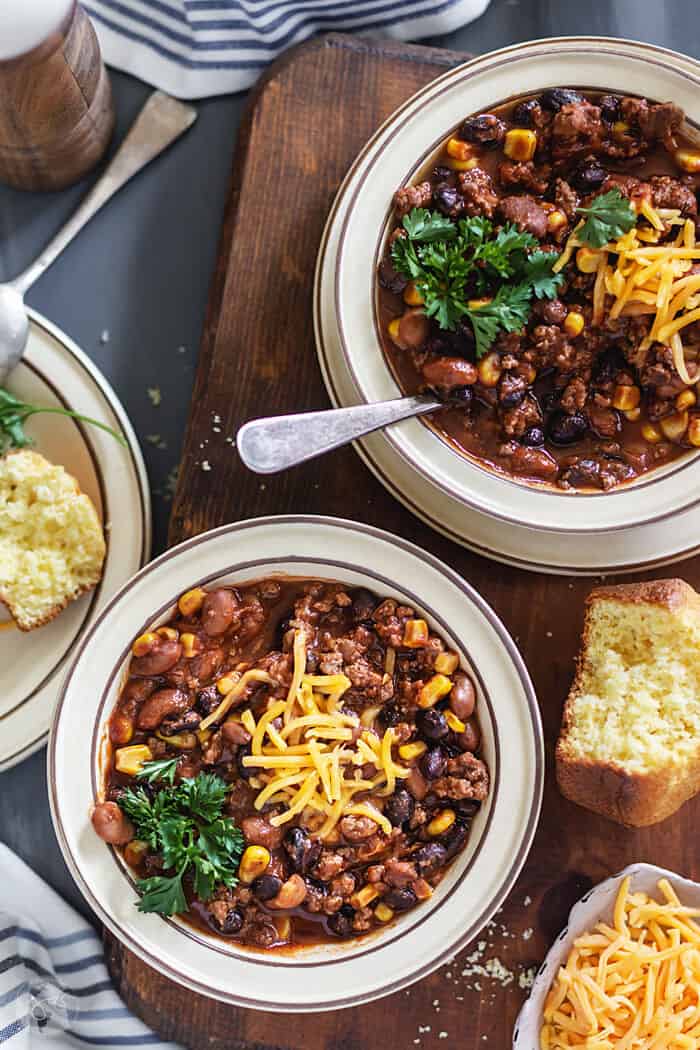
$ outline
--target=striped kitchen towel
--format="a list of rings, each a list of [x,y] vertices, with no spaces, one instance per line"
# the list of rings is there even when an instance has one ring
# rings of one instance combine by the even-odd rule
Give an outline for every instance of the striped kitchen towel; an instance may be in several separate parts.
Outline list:
[[[180,98],[197,98],[239,91],[250,86],[267,64],[284,49],[319,32],[346,31],[409,40],[448,33],[481,15],[491,0],[82,0],[98,32],[106,62]]]
[[[164,1042],[131,1014],[114,990],[104,962],[101,941],[89,925],[11,851],[0,843],[0,880],[2,887],[0,906],[0,1044],[7,1044],[9,1050],[36,1050],[39,1046],[54,1050],[100,1047],[105,1049],[148,1047],[157,1050],[180,1050],[175,1044]]]

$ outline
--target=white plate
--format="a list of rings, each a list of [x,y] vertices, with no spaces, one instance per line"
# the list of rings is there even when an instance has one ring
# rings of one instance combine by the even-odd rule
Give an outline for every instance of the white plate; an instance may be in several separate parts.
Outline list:
[[[614,903],[621,883],[625,877],[631,876],[630,892],[641,891],[658,898],[657,882],[663,878],[667,878],[683,904],[692,907],[700,907],[700,884],[682,877],[671,871],[644,863],[638,863],[629,866],[618,874],[602,882],[587,893],[572,909],[567,926],[560,934],[548,953],[538,973],[530,993],[517,1018],[513,1035],[513,1050],[533,1050],[538,1047],[544,1005],[549,990],[559,968],[564,964],[576,938],[593,929],[597,921],[612,923]]]
[[[91,361],[60,331],[35,312],[29,310],[31,321],[29,339],[24,358],[7,382],[8,389],[28,402],[65,407],[96,419],[123,433],[129,448],[122,448],[109,434],[59,415],[34,415],[25,426],[38,451],[76,477],[82,490],[91,497],[106,528],[107,552],[102,580],[94,590],[72,603],[52,623],[28,633],[17,630],[4,607],[0,607],[0,772],[9,768],[41,747],[46,741],[61,678],[78,641],[107,599],[149,559],[151,538],[151,511],[147,477],[137,440],[119,400]]]
[[[374,327],[373,288],[376,250],[393,186],[408,178],[420,154],[430,152],[434,143],[425,141],[426,113],[432,141],[438,142],[464,114],[524,88],[519,76],[526,74],[528,90],[558,82],[596,84],[605,77],[633,89],[643,69],[647,93],[672,93],[692,112],[697,103],[698,62],[646,45],[591,38],[576,38],[517,45],[448,72],[404,104],[371,139],[352,167],[336,198],[323,238],[317,266],[314,311],[319,358],[331,399],[340,406],[400,396],[399,390],[383,356]],[[699,462],[693,452],[674,465],[613,494],[554,494],[499,477],[459,455],[419,420],[410,420],[363,439],[357,445],[369,466],[400,500],[437,529],[473,549],[513,564],[551,572],[592,574],[604,571],[633,571],[685,557],[697,549],[697,527],[700,522]],[[367,227],[378,230],[376,237],[367,237]],[[338,320],[342,312],[345,340]]]
[[[320,1011],[358,1004],[397,990],[429,973],[477,935],[508,893],[528,854],[540,810],[544,771],[542,731],[538,707],[527,671],[509,635],[485,601],[451,569],[402,539],[368,526],[331,518],[287,516],[230,524],[187,541],[147,566],[112,600],[81,641],[63,687],[49,749],[49,789],[55,829],[68,866],[91,907],[116,936],[147,963],[174,980],[205,995],[244,1007],[289,1012]],[[243,582],[273,573],[327,578],[367,587],[380,595],[394,595],[416,607],[459,653],[477,682],[484,753],[492,774],[492,792],[474,822],[472,838],[431,899],[380,932],[354,943],[301,948],[291,955],[260,952],[210,937],[177,920],[139,913],[135,906],[138,896],[122,862],[91,830],[89,815],[99,785],[99,746],[128,661],[132,637],[169,616],[180,593],[194,586],[220,581]]]

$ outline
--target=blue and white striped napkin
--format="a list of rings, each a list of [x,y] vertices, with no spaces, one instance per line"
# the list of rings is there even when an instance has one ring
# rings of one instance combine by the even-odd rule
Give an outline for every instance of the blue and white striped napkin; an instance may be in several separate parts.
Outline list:
[[[288,47],[319,32],[342,31],[380,35],[406,41],[450,32],[480,16],[491,0],[82,0],[94,22],[106,62],[180,98],[197,98],[234,92],[249,87],[271,60]]]
[[[113,988],[103,958],[102,944],[93,929],[64,901],[13,853],[0,843],[0,883],[3,889],[0,904],[0,1044],[8,1044],[8,1050],[35,1050],[39,1046],[54,1050],[100,1047],[106,1049],[148,1047],[157,1050],[181,1050],[175,1044],[164,1042],[131,1014]]]

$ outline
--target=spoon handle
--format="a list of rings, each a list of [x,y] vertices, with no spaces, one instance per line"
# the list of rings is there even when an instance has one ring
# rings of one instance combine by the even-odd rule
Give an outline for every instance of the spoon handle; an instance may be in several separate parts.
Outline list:
[[[332,450],[375,430],[413,416],[429,413],[440,407],[440,403],[429,396],[413,396],[384,402],[319,411],[263,418],[247,422],[237,433],[237,447],[244,464],[251,470],[260,474],[271,474],[302,463],[321,454]]]
[[[151,94],[112,160],[75,212],[44,249],[37,260],[11,282],[14,288],[22,295],[27,291],[85,225],[120,188],[170,145],[193,124],[197,116],[196,109],[182,103],[158,90]]]

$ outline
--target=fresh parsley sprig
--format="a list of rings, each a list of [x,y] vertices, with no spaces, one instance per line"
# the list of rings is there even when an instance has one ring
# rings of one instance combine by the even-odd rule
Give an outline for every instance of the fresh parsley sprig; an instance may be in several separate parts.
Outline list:
[[[136,884],[141,897],[138,904],[139,911],[171,915],[187,910],[183,879],[191,878],[196,895],[203,901],[210,899],[217,886],[233,887],[238,881],[237,871],[244,845],[243,835],[233,821],[222,814],[228,787],[220,777],[210,773],[199,773],[196,777],[183,780],[177,785],[161,789],[155,793],[149,792],[142,786],[125,789],[117,802],[135,826],[137,838],[146,842],[151,850],[161,854],[165,871],[173,873],[139,880]],[[143,764],[152,767],[143,774],[149,781],[170,778],[172,759]]]
[[[145,780],[149,783],[153,783],[159,780],[163,780],[173,785],[179,759],[176,757],[153,760],[144,763],[136,774],[137,779]]]
[[[468,319],[474,329],[477,358],[483,357],[500,331],[513,331],[523,327],[529,316],[532,296],[539,298],[554,298],[564,278],[552,270],[559,255],[539,250],[536,238],[509,222],[497,229],[489,219],[479,216],[462,219],[455,223],[439,213],[421,209],[414,209],[401,220],[405,236],[395,239],[391,249],[394,266],[401,273],[413,280],[424,301],[425,312],[444,330],[455,330],[463,318]],[[491,302],[481,306],[473,306],[473,300],[491,292]]]
[[[54,414],[66,416],[99,428],[107,432],[124,447],[127,443],[122,435],[102,422],[65,408],[40,406],[24,402],[0,386],[0,455],[12,448],[24,448],[32,443],[24,430],[24,425],[27,419],[36,414]]]
[[[577,236],[580,241],[594,248],[598,248],[624,235],[636,224],[637,215],[630,201],[616,187],[594,198],[589,207],[576,209],[577,213],[587,217],[577,232]]]

